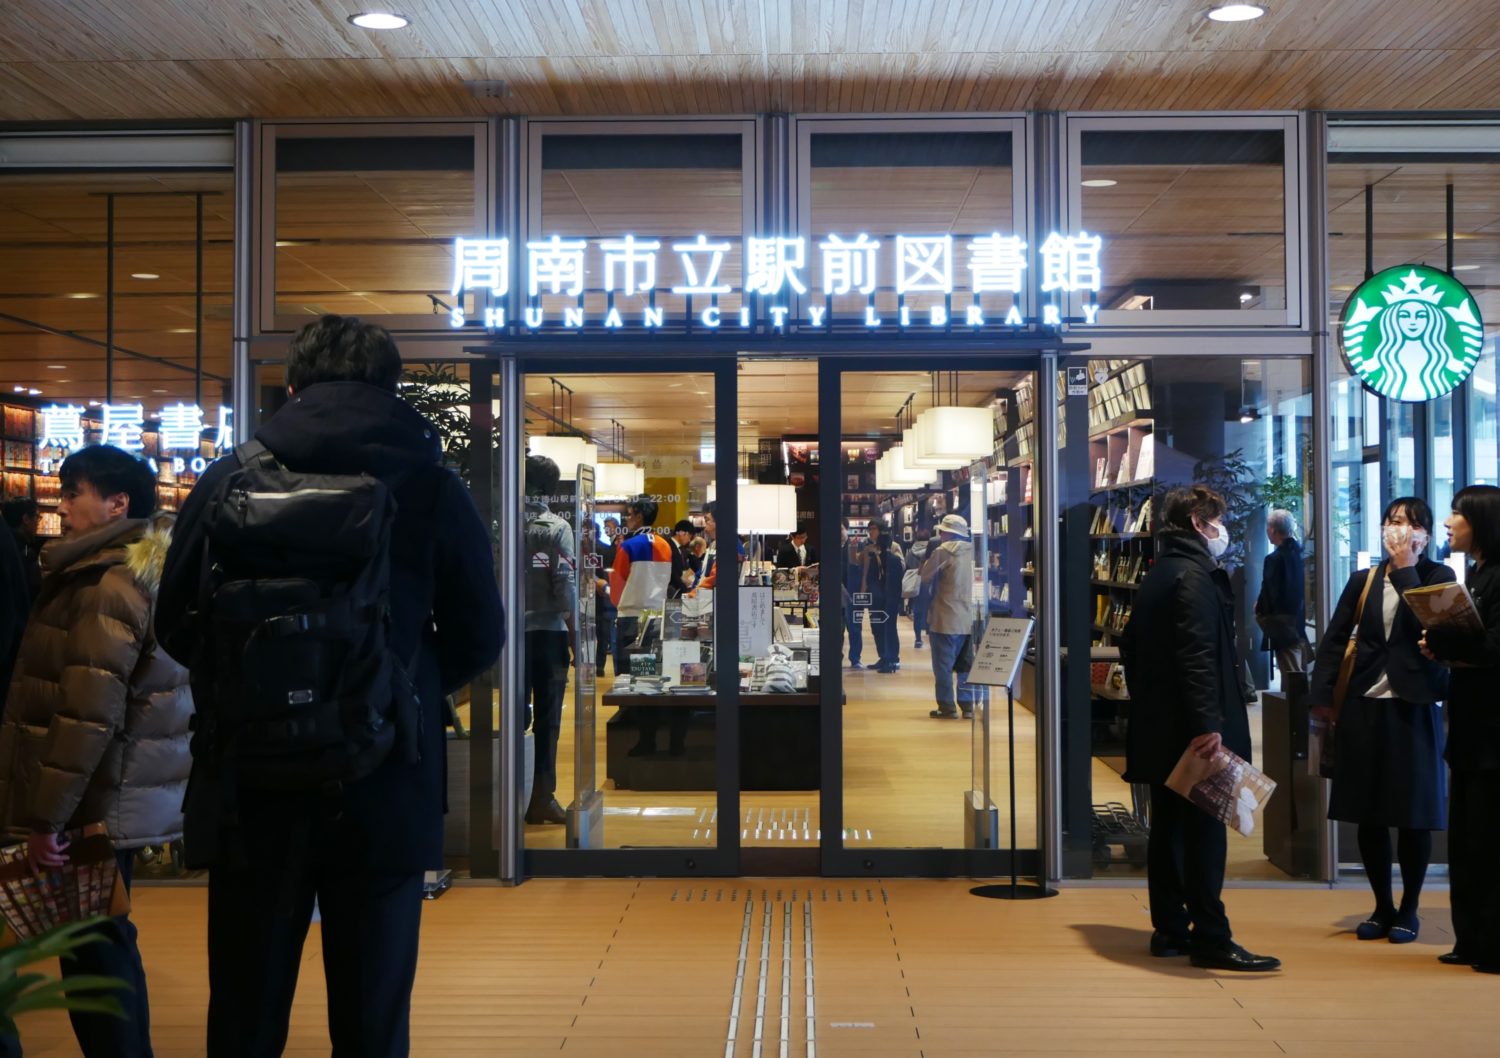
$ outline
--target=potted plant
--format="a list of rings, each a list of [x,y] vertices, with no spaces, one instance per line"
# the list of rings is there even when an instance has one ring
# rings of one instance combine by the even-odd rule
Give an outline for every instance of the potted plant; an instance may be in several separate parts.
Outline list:
[[[0,1037],[17,1038],[19,1034],[15,1020],[20,1014],[42,1010],[58,1010],[110,1014],[123,1017],[123,1009],[113,993],[128,988],[124,981],[113,977],[81,975],[59,979],[35,972],[21,973],[23,967],[64,956],[88,944],[104,939],[90,931],[108,919],[95,917],[82,921],[63,924],[0,952]]]

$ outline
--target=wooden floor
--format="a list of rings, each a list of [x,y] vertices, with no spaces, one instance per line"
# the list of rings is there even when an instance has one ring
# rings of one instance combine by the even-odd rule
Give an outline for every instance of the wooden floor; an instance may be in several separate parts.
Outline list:
[[[413,1020],[416,1056],[534,1056],[558,1053],[586,1058],[715,1058],[876,1056],[882,1058],[988,1058],[995,1055],[1287,1055],[1364,1058],[1495,1055],[1500,1025],[1499,980],[1434,961],[1451,943],[1444,893],[1432,893],[1418,944],[1358,943],[1348,931],[1370,908],[1362,890],[1235,890],[1226,895],[1239,940],[1284,958],[1286,969],[1277,975],[1221,975],[1145,955],[1149,924],[1141,891],[1075,888],[1048,902],[1011,903],[971,897],[968,881],[859,881],[775,879],[688,885],[673,881],[533,881],[517,889],[459,888],[427,906]],[[136,911],[150,984],[156,1054],[162,1058],[201,1055],[205,1004],[204,889],[160,888],[139,891]],[[297,999],[290,1056],[328,1055],[317,928],[313,928]],[[40,1013],[20,1020],[28,1056],[76,1055],[65,1019]]]

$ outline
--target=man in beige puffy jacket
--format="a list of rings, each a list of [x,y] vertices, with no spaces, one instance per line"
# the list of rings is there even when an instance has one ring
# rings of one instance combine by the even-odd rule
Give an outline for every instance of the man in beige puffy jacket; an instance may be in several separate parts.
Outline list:
[[[157,484],[147,464],[122,449],[100,445],[82,449],[64,461],[60,471],[63,536],[42,551],[43,581],[23,637],[0,729],[0,820],[9,836],[26,840],[34,869],[58,868],[67,862],[66,830],[102,822],[114,844],[123,881],[129,885],[134,850],[181,837],[183,794],[190,769],[189,722],[193,709],[186,671],[158,647],[152,630],[156,596],[170,536],[169,524],[153,523]],[[151,1055],[146,984],[132,923],[122,915],[100,928],[104,939],[61,961],[64,976],[101,974],[123,979],[131,989],[118,995],[127,1017],[73,1013],[73,1024],[83,1055]]]

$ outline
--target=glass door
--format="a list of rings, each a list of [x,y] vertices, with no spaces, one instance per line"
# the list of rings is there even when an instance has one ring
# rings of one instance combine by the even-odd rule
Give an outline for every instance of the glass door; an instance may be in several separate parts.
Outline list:
[[[1033,508],[1037,445],[1035,361],[1028,359],[1015,368],[930,371],[874,367],[827,372],[836,381],[824,395],[823,494],[829,504],[823,536],[823,618],[835,624],[822,635],[823,670],[835,750],[825,754],[841,813],[831,839],[824,842],[824,869],[944,874],[997,873],[1008,867],[1010,825],[1007,780],[1011,770],[1006,691],[970,685],[962,669],[990,616],[1034,617],[1037,609],[1039,557]],[[1041,705],[1033,647],[1015,684],[1016,848],[1025,870],[1034,869],[1038,837],[1037,747]]]
[[[522,728],[522,838],[528,874],[736,874],[737,828],[732,825],[738,793],[737,653],[738,567],[735,556],[733,459],[721,467],[717,452],[733,448],[733,387],[733,366],[633,363],[631,371],[599,371],[597,362],[528,364],[521,377],[524,460],[521,564],[524,601],[511,609],[525,627],[523,677],[509,721]],[[717,499],[727,476],[731,503]]]

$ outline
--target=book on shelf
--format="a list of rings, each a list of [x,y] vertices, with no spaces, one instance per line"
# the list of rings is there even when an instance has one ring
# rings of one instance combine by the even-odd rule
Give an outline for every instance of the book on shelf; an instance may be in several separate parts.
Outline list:
[[[1136,479],[1143,480],[1148,479],[1154,476],[1154,441],[1152,435],[1148,433],[1143,437],[1137,457],[1135,472]]]

